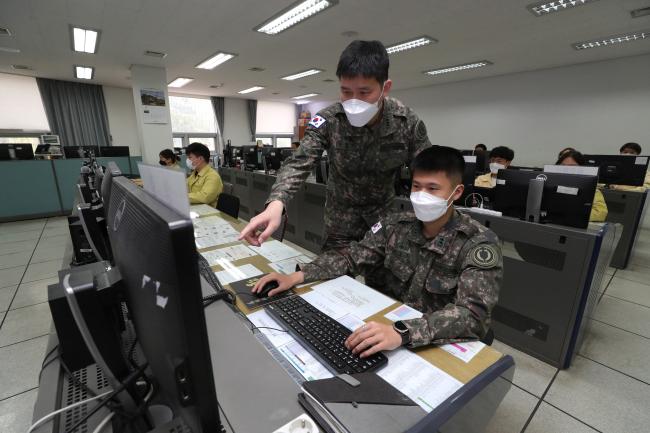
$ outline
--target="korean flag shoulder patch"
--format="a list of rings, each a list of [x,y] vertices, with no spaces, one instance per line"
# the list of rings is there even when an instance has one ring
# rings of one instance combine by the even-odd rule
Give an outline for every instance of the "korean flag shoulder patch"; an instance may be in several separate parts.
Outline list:
[[[326,119],[319,115],[317,115],[313,117],[309,123],[309,125],[316,127],[314,128],[318,128],[321,126],[326,122]]]
[[[374,235],[375,234],[380,230],[381,230],[382,226],[381,222],[378,222],[370,228]]]

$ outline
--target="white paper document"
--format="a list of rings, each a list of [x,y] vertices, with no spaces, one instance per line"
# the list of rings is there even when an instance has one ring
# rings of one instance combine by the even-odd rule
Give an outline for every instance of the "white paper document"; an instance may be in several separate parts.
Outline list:
[[[256,256],[256,253],[249,248],[243,245],[236,245],[201,253],[206,259],[211,266],[216,265],[224,266],[220,262],[231,262],[245,258]]]
[[[352,314],[346,314],[336,320],[351,331],[354,331],[361,326],[362,326],[366,323]]]
[[[383,316],[394,322],[404,320],[416,319],[422,317],[423,313],[405,304],[398,307]]]
[[[247,316],[255,326],[260,327],[259,331],[263,333],[293,367],[307,380],[315,380],[333,377],[333,375],[292,337],[287,333],[275,330],[282,329],[280,325],[267,314],[263,309]]]
[[[230,223],[224,219],[218,216],[208,216],[206,217],[198,218],[192,221],[195,228],[207,228],[219,226],[230,226]]]
[[[305,255],[298,255],[300,256],[293,257],[289,259],[284,260],[273,263],[269,263],[269,266],[277,272],[287,275],[292,273],[296,271],[296,265],[301,264],[310,263],[313,259]]]
[[[233,227],[228,224],[224,225],[206,226],[195,227],[194,230],[195,241],[198,249],[206,248],[212,246],[221,245],[238,241],[239,233]]]
[[[395,301],[388,297],[363,284],[348,276],[343,276],[338,278],[322,283],[313,287],[313,290],[317,292],[329,300],[333,305],[338,304],[346,305],[348,312],[353,314],[361,319],[365,319],[373,315],[395,303]]]
[[[303,299],[316,308],[336,321],[341,317],[351,313],[352,309],[349,305],[335,298],[327,297],[316,291],[313,290],[302,295],[300,295]]]
[[[202,204],[198,205],[194,205],[190,206],[190,212],[194,212],[200,216],[212,214],[214,214],[218,212],[218,210],[212,207],[205,204]]]
[[[251,264],[246,264],[238,267],[232,266],[225,267],[224,271],[215,272],[215,274],[219,280],[223,284],[229,284],[233,282],[242,280],[257,276],[263,274],[263,272]]]
[[[427,412],[430,412],[464,385],[461,382],[446,373],[415,354],[403,348],[385,353],[388,358],[388,365],[379,370],[377,374],[393,386],[410,398]]]
[[[467,363],[471,361],[485,346],[485,344],[479,341],[473,341],[475,342],[454,343],[438,346],[443,350],[460,359]]]
[[[260,247],[249,247],[258,254],[264,257],[271,262],[277,262],[301,255],[301,253],[293,248],[286,245],[276,240],[265,241]]]

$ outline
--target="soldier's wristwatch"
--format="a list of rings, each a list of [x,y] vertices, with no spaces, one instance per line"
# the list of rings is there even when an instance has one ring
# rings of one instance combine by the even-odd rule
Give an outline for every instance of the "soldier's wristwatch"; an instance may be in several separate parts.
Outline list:
[[[400,334],[402,341],[401,345],[403,346],[409,344],[411,340],[410,331],[408,327],[401,321],[398,321],[393,324],[393,329]]]

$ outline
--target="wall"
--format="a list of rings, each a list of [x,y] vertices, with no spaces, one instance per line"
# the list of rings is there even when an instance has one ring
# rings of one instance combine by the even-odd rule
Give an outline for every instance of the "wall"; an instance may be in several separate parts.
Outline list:
[[[137,130],[135,109],[133,101],[132,89],[103,86],[103,91],[107,112],[111,137],[113,146],[129,146],[131,156],[141,156],[141,145]]]
[[[319,111],[329,106],[335,102],[310,102],[312,103],[304,104],[302,109],[305,110],[309,111],[312,117],[316,115]]]
[[[568,145],[588,153],[616,153],[623,143],[633,141],[641,144],[646,154],[650,153],[650,129],[647,124],[650,117],[650,54],[600,62],[480,79],[395,92],[391,94],[414,109],[425,122],[431,143],[471,149],[476,143],[483,142],[490,148],[500,145],[510,146],[515,152],[514,165],[537,165],[554,162],[557,152]]]
[[[49,127],[40,93],[35,78],[31,77],[9,74],[0,73],[0,130],[5,129],[13,130],[36,131],[45,132],[49,131]]]
[[[251,140],[248,117],[247,102],[245,99],[231,98],[225,98],[224,105],[224,127],[223,136],[226,143],[229,138],[233,146],[242,146],[250,144]]]

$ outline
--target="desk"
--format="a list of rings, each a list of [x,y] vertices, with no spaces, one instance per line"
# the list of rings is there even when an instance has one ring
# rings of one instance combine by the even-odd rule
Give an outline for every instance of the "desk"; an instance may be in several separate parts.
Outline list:
[[[615,251],[610,266],[620,269],[626,268],[632,255],[634,246],[638,233],[639,226],[645,214],[647,200],[647,191],[642,192],[628,191],[621,191],[609,189],[602,190],[608,209],[608,215],[606,220],[609,222],[622,224],[623,228],[620,241]]]

